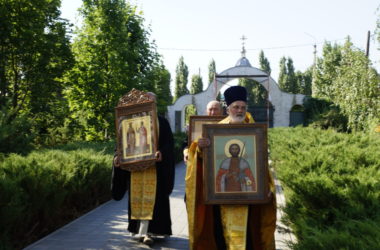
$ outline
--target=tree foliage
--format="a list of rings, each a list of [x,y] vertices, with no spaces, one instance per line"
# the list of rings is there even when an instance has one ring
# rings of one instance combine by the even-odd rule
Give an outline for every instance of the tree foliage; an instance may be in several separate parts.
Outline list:
[[[189,104],[191,105],[187,105],[185,109],[185,124],[188,125],[189,125],[190,120],[190,116],[198,114],[197,113],[197,112],[196,108],[194,104]]]
[[[342,58],[341,47],[337,44],[332,45],[331,43],[325,43],[323,47],[323,53],[322,58],[317,59],[316,67],[313,84],[312,89],[313,87],[313,96],[322,98],[333,99],[333,91],[330,90],[333,84],[334,79],[336,79],[338,73],[337,68],[339,68]]]
[[[157,98],[157,110],[159,114],[164,115],[167,111],[167,106],[172,104],[172,99],[173,99],[170,88],[170,83],[171,77],[170,73],[165,67],[163,64],[160,64],[154,67],[151,76],[147,78],[152,81],[154,85],[154,93],[156,94]]]
[[[75,133],[79,138],[89,140],[107,138],[114,128],[113,123],[114,109],[119,98],[133,88],[144,90],[154,91],[154,82],[149,80],[158,65],[158,55],[155,50],[155,46],[148,40],[149,32],[143,26],[143,19],[136,11],[136,7],[121,0],[85,0],[80,12],[83,17],[83,25],[77,32],[77,36],[73,44],[73,52],[75,56],[76,62],[72,70],[67,75],[66,80],[70,85],[66,92],[72,114],[70,124],[81,133]]]
[[[284,90],[285,92],[286,88],[286,78],[287,72],[286,61],[286,57],[282,57],[280,60],[279,65],[279,73],[278,82],[280,89]]]
[[[295,94],[300,92],[297,83],[297,78],[295,73],[295,69],[293,64],[293,60],[289,57],[288,58],[282,57],[280,60],[280,69],[279,78],[278,82],[281,89],[284,91]]]
[[[348,125],[348,120],[346,116],[342,114],[340,107],[332,102],[325,99],[314,98],[309,96],[304,103],[305,113],[305,122],[310,126],[316,128],[329,129],[333,129],[339,132],[349,132]]]
[[[350,130],[363,130],[370,129],[374,124],[379,123],[380,111],[380,91],[379,84],[380,80],[377,72],[373,69],[369,60],[366,56],[364,52],[354,47],[349,38],[348,38],[343,46],[326,43],[323,50],[323,58],[318,58],[317,68],[314,81],[313,91],[313,95],[333,102],[340,107],[341,111],[348,119],[348,125]]]
[[[298,89],[298,93],[306,95],[311,96],[312,92],[312,81],[313,69],[314,68],[310,67],[304,72],[298,71],[295,72],[296,84]]]
[[[176,68],[175,87],[174,101],[178,99],[181,96],[187,94],[189,94],[189,92],[187,88],[188,79],[188,75],[189,73],[187,65],[185,64],[183,56],[181,56],[178,63]]]
[[[342,49],[342,59],[338,77],[334,83],[332,91],[334,92],[334,101],[338,103],[343,112],[348,118],[348,124],[351,129],[356,130],[362,130],[372,125],[367,123],[374,121],[380,123],[380,79],[376,71],[371,67],[368,59],[365,55],[363,51],[353,48],[351,42],[347,41]]]
[[[260,69],[267,73],[269,76],[271,73],[271,69],[269,61],[265,56],[263,51],[261,50],[259,54],[259,61]]]
[[[196,74],[192,76],[191,85],[190,93],[192,94],[196,94],[202,92],[203,90],[203,84],[202,77],[199,75]]]
[[[32,125],[31,130],[24,133],[35,133],[40,138],[47,135],[49,129],[55,127],[62,126],[67,109],[65,109],[66,104],[62,97],[63,84],[60,80],[64,72],[72,66],[73,59],[71,54],[69,37],[67,33],[69,26],[68,22],[60,18],[60,5],[61,1],[57,0],[0,0],[0,106],[9,108],[3,112],[8,112],[7,119],[2,121],[4,125],[9,124],[20,116],[27,115]]]
[[[208,69],[208,84],[209,84],[213,83],[216,73],[216,65],[214,59],[212,59],[209,64]]]
[[[240,78],[238,84],[238,85],[243,86],[247,89],[247,93],[248,105],[249,107],[257,105],[262,105],[266,104],[267,93],[266,89],[262,86],[258,82],[251,79],[244,78]]]
[[[288,89],[288,92],[296,94],[297,93],[299,93],[299,90],[297,84],[297,80],[295,74],[295,70],[293,62],[293,60],[289,57],[287,61],[287,70],[286,85]]]

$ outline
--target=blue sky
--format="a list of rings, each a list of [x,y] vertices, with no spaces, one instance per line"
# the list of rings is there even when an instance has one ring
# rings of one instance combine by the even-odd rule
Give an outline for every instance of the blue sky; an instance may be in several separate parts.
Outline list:
[[[151,29],[151,39],[155,40],[159,52],[163,57],[164,64],[169,69],[173,82],[175,78],[175,69],[180,56],[184,57],[185,62],[189,69],[189,83],[193,74],[202,74],[204,86],[208,80],[208,66],[212,58],[216,61],[217,73],[234,66],[239,58],[242,45],[241,36],[248,37],[245,42],[246,56],[254,67],[259,67],[258,56],[261,48],[270,62],[272,70],[272,77],[277,81],[279,70],[279,62],[281,57],[292,57],[295,69],[303,71],[313,64],[313,43],[317,44],[317,55],[320,57],[324,40],[342,44],[347,36],[350,36],[355,46],[363,50],[366,48],[367,32],[371,31],[370,50],[370,57],[375,67],[380,70],[379,44],[376,40],[374,34],[377,18],[380,14],[377,10],[380,2],[373,0],[289,0],[285,1],[277,0],[258,1],[254,0],[193,0],[189,1],[179,0],[136,0],[131,2],[139,8],[143,13],[146,23]],[[62,0],[62,17],[67,18],[77,25],[81,24],[74,19],[81,4],[81,0]]]

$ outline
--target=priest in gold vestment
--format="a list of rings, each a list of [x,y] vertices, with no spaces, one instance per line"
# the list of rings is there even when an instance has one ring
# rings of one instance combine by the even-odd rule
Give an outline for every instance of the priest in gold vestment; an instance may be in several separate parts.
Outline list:
[[[189,244],[190,249],[210,250],[217,249],[252,249],[256,250],[260,249],[271,250],[275,249],[274,235],[276,224],[276,202],[274,192],[275,191],[273,178],[268,172],[268,180],[271,199],[270,203],[262,204],[240,205],[207,205],[203,203],[203,184],[202,148],[209,146],[210,142],[207,138],[200,138],[199,140],[192,143],[189,148],[189,158],[187,163],[186,182],[186,203],[188,215],[189,233]],[[247,111],[247,93],[245,88],[240,86],[234,86],[227,89],[224,94],[227,105],[227,110],[228,116],[219,123],[230,124],[254,123],[252,116]]]

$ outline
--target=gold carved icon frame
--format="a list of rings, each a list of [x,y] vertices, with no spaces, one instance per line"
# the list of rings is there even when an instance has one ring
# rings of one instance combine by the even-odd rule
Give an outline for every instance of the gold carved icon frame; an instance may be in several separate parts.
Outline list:
[[[133,90],[121,98],[115,110],[115,121],[117,136],[117,154],[121,168],[130,171],[140,171],[146,169],[155,165],[156,160],[157,142],[158,138],[157,133],[157,124],[156,105],[154,101],[150,100],[148,95],[144,92],[133,89]]]

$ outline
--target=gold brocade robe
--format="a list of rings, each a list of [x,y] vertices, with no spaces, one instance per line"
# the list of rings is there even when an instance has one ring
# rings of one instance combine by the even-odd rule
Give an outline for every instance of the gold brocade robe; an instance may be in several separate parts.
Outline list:
[[[135,220],[152,220],[155,201],[156,193],[157,176],[156,171],[156,165],[142,171],[131,172],[131,189],[130,196],[132,214],[131,212],[131,218]],[[156,129],[157,137],[159,137],[159,124],[157,119],[156,121]]]
[[[250,240],[254,249],[275,249],[274,240],[274,234],[276,223],[276,202],[274,196],[272,202],[267,204],[253,205],[221,205],[220,210],[225,242],[228,249],[246,249],[246,239]],[[193,141],[189,148],[189,158],[187,164],[187,170],[185,179],[186,183],[186,204],[188,215],[189,237],[189,249],[196,249],[207,250],[218,249],[214,237],[214,219],[220,218],[214,218],[213,209],[213,205],[207,205],[203,203],[203,180],[202,174],[203,170],[201,154],[197,145],[197,141]],[[252,116],[247,111],[244,123],[254,123]],[[275,194],[274,182],[269,172],[269,180],[270,190]],[[220,123],[230,123],[230,117],[223,119]],[[247,228],[250,227],[250,234],[247,236]]]

